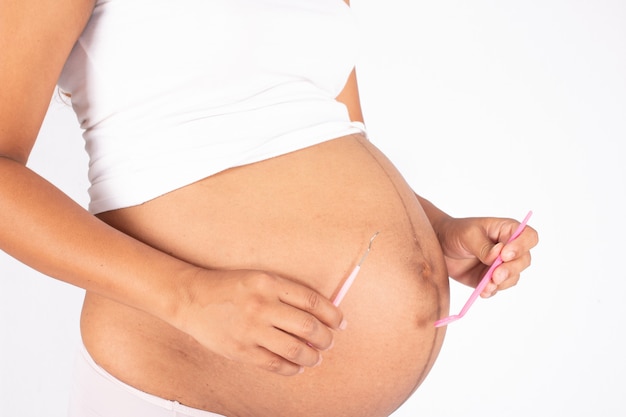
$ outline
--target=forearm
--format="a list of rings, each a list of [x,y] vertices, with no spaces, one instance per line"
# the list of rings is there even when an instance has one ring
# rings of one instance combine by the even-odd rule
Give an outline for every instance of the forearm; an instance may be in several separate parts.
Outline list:
[[[428,200],[420,196],[416,192],[416,196],[421,205],[433,228],[435,232],[440,239],[441,240],[440,232],[442,231],[442,224],[446,221],[452,218]]]
[[[145,311],[166,321],[174,317],[181,298],[185,297],[185,280],[197,271],[195,267],[148,246],[112,228],[89,213],[51,184],[21,164],[8,158],[0,157],[0,248],[22,262],[47,275]]]

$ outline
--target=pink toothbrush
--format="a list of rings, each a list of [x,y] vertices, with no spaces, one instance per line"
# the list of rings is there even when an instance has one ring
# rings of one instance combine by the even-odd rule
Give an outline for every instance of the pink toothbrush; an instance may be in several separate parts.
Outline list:
[[[333,301],[332,301],[335,306],[339,306],[339,305],[347,293],[349,289],[355,280],[356,277],[361,268],[361,266],[365,260],[367,256],[371,250],[372,243],[379,233],[380,232],[376,232],[370,239],[368,247],[366,251],[358,263],[352,271],[341,287],[339,291]]]
[[[494,270],[503,262],[500,255],[499,255],[486,273],[470,296],[468,300],[461,310],[459,314],[449,316],[436,321],[435,323],[435,327],[439,327],[447,325],[463,317],[490,281]],[[532,214],[530,210],[524,219],[512,235],[507,242],[508,243],[514,240],[521,234]]]

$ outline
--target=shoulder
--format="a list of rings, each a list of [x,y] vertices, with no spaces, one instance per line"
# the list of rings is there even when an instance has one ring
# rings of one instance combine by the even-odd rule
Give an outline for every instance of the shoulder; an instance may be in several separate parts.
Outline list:
[[[2,55],[0,62],[0,82],[3,87],[3,92],[0,96],[0,154],[25,163],[37,135],[46,112],[59,75],[72,48],[90,17],[96,0],[0,0],[0,48]]]

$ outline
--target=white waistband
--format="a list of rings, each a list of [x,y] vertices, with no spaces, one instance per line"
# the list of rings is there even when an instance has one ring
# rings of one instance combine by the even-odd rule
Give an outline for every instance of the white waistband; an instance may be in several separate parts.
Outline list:
[[[132,408],[136,410],[138,403],[145,403],[148,407],[155,406],[161,409],[170,416],[187,417],[224,417],[222,415],[198,409],[193,408],[183,405],[176,401],[170,401],[142,391],[135,388],[119,380],[105,370],[97,364],[95,362],[85,347],[81,343],[77,366],[77,377],[81,381],[74,381],[80,385],[80,390],[85,391],[89,390],[88,386],[92,386],[97,387],[97,395],[108,396],[113,397],[116,392],[128,395],[132,398],[133,402]],[[122,409],[125,402],[117,398],[101,398],[102,402],[115,403]],[[103,383],[107,385],[108,389],[103,389]],[[130,410],[120,410],[122,413]]]

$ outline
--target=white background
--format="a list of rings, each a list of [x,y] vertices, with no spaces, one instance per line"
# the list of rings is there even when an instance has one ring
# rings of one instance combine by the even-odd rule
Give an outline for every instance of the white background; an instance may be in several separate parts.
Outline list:
[[[621,416],[626,414],[626,340],[626,287],[623,261],[625,255],[626,167],[626,2],[619,0],[556,1],[448,1],[352,0],[364,39],[358,68],[364,112],[372,141],[386,152],[417,191],[454,216],[492,215],[521,218],[531,209],[535,212],[530,224],[540,231],[541,242],[534,252],[533,264],[517,287],[488,300],[479,299],[467,317],[449,327],[447,341],[432,372],[413,397],[395,413],[393,417],[426,416]],[[82,291],[45,277],[0,253],[0,417],[64,416],[74,350],[78,340],[78,320]],[[72,110],[55,98],[29,165],[86,206],[86,159]],[[452,310],[459,310],[471,289],[452,285]]]

